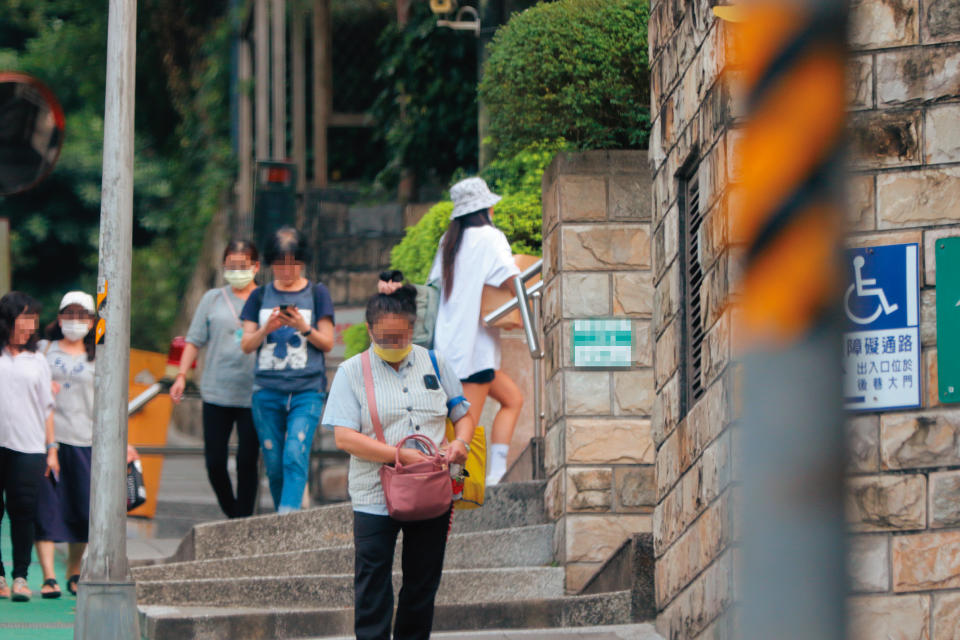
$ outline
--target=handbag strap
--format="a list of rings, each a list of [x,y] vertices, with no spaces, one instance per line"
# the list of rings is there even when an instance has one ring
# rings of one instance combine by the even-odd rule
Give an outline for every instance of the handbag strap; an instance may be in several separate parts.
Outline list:
[[[361,359],[365,389],[371,420],[377,439],[386,444],[386,442],[379,417],[376,401],[370,355],[369,350],[362,352]]]
[[[220,291],[224,300],[225,300],[231,311],[238,323],[240,323],[240,319],[235,307],[232,301],[231,301],[227,292],[227,287],[220,288]]]

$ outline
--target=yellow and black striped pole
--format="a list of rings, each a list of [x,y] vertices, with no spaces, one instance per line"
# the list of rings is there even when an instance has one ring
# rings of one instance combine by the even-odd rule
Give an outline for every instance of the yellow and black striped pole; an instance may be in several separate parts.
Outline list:
[[[843,438],[837,306],[840,287],[839,252],[842,222],[842,144],[845,116],[845,4],[842,0],[775,2],[769,0],[715,10],[720,17],[731,20],[728,59],[741,81],[747,114],[738,158],[741,180],[735,185],[737,209],[729,210],[732,240],[745,249],[739,332],[742,370],[742,466],[735,471],[742,477],[740,590],[742,609],[738,637],[754,640],[839,640],[845,637],[845,555],[842,492]]]

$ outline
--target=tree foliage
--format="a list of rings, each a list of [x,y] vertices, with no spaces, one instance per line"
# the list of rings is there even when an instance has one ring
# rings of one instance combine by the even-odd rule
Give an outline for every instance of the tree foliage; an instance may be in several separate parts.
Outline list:
[[[550,3],[543,3],[516,15],[494,35],[478,92],[490,111],[490,138],[498,155],[509,157],[534,141],[564,137],[577,149],[618,148],[637,148],[646,144],[650,124],[649,103],[647,25],[649,13],[649,0],[560,0]]]
[[[450,29],[436,27],[436,19],[425,2],[418,2],[412,6],[410,22],[403,29],[394,22],[385,29],[378,43],[381,63],[374,79],[386,85],[373,106],[373,114],[377,122],[377,136],[389,151],[388,165],[380,172],[379,181],[388,186],[396,185],[402,167],[415,168],[421,181],[430,178],[444,183],[458,167],[475,168],[478,147],[476,91],[477,69],[475,39]]]
[[[164,350],[169,340],[171,328],[203,239],[203,232],[232,180],[233,159],[230,146],[229,87],[231,22],[226,0],[197,3],[190,0],[141,0],[138,14],[134,199],[134,241],[131,343],[137,347]],[[59,297],[69,289],[95,290],[97,271],[107,16],[107,0],[11,0],[0,23],[0,67],[28,72],[50,86],[64,107],[67,122],[64,148],[54,173],[36,190],[0,199],[0,215],[10,218],[14,286],[42,300],[45,320],[53,317]]]

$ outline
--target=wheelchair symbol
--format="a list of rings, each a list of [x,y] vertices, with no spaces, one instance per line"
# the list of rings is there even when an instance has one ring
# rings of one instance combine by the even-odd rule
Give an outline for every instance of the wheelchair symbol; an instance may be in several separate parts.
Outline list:
[[[875,321],[882,314],[888,315],[898,310],[898,305],[889,303],[882,288],[865,288],[876,286],[876,278],[868,279],[862,277],[862,269],[866,263],[864,257],[859,255],[854,258],[853,263],[855,274],[855,283],[850,285],[846,291],[844,298],[845,311],[848,318],[857,324],[868,325]],[[860,317],[851,312],[849,304],[850,297],[855,289],[858,297],[868,297],[875,296],[879,298],[878,306],[872,314],[866,317]]]

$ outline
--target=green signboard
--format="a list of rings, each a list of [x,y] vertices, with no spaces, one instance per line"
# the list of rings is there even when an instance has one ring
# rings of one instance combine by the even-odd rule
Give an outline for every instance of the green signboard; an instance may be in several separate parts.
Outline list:
[[[939,402],[944,403],[960,403],[960,237],[938,239],[935,244],[936,270],[937,349]]]
[[[573,363],[575,367],[606,368],[626,368],[631,366],[633,358],[632,344],[633,330],[632,321],[628,319],[594,319],[592,320],[575,320],[573,328]]]

